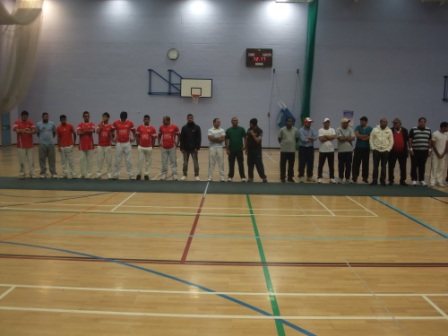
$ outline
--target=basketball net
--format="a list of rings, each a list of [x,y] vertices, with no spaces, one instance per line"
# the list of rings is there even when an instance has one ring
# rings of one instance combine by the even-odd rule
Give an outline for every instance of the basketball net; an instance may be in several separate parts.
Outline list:
[[[194,104],[198,104],[200,96],[200,94],[192,94],[192,101]]]

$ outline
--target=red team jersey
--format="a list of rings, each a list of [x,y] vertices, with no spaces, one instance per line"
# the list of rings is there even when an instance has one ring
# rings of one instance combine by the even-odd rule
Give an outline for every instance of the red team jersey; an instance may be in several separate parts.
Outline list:
[[[111,139],[112,125],[110,124],[105,125],[101,122],[102,123],[99,123],[97,128],[101,127],[102,125],[101,130],[98,136],[99,136],[98,143],[99,146],[111,146]]]
[[[18,133],[17,136],[17,147],[20,148],[32,148],[33,146],[33,134],[27,133]],[[33,122],[29,120],[25,122],[21,121],[23,120],[19,120],[15,122],[13,126],[13,130],[20,129],[27,129],[34,130],[35,126]]]
[[[79,150],[84,150],[82,151],[90,150],[94,150],[93,133],[87,133],[85,134],[80,135],[79,146]],[[82,131],[91,129],[91,130],[95,131],[95,124],[91,122],[87,123],[81,122],[83,123],[78,124],[77,131],[81,130]]]
[[[59,144],[58,142],[59,147],[68,147],[73,145],[74,144],[73,137],[74,129],[73,125],[69,124],[64,124],[66,125],[59,125],[56,130],[56,133],[59,140]]]
[[[179,128],[174,124],[170,124],[169,126],[161,125],[159,129],[159,134],[161,134],[161,144],[162,148],[166,149],[170,149],[176,146],[175,141],[175,136],[179,134]]]
[[[115,132],[116,129],[117,134],[116,141],[120,143],[125,143],[130,141],[130,135],[131,131],[135,131],[134,124],[129,120],[127,120],[123,122],[120,120],[118,120],[113,123],[112,128]]]
[[[157,133],[155,128],[151,125],[147,126],[143,125],[139,125],[135,133],[139,135],[139,145],[143,147],[152,147],[154,142],[157,137]]]

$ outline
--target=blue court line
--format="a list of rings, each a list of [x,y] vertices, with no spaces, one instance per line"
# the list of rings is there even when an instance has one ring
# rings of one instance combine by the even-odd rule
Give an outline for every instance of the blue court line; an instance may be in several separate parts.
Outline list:
[[[220,235],[194,235],[194,238],[203,239],[246,239],[250,240],[254,239],[277,240],[317,241],[444,241],[447,239],[436,237],[354,237],[346,236],[342,237],[338,236],[264,236],[260,235],[244,236]],[[184,239],[191,236],[187,234],[140,233],[118,232],[75,231],[57,230],[37,230],[32,233],[49,234],[72,235],[92,235],[120,237],[164,238],[177,238]],[[0,228],[0,232],[8,232],[17,233],[28,232],[31,230],[11,228]]]
[[[417,223],[435,233],[441,236],[446,239],[448,239],[448,234],[424,222],[419,219],[392,205],[376,196],[369,196],[373,199],[382,204],[399,213]]]
[[[252,305],[225,294],[219,294],[214,290],[188,281],[174,276],[151,269],[112,259],[80,252],[63,249],[37,245],[14,242],[8,242],[0,241],[0,244],[14,245],[19,246],[29,247],[55,251],[71,254],[82,256],[113,263],[132,268],[149,273],[196,288],[209,293],[213,293],[217,296],[254,311],[264,316],[275,317],[274,315]],[[307,336],[316,336],[316,335],[284,319],[277,319],[275,320]]]

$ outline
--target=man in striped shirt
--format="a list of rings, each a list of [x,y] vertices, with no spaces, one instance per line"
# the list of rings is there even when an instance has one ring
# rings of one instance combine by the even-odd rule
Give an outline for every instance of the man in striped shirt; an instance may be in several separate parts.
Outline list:
[[[430,129],[426,127],[426,118],[422,117],[418,121],[418,126],[411,129],[408,142],[409,144],[409,152],[411,159],[411,172],[412,186],[416,186],[419,184],[422,186],[428,186],[424,180],[425,174],[425,167],[428,156],[430,155],[432,150],[431,139],[432,135]]]

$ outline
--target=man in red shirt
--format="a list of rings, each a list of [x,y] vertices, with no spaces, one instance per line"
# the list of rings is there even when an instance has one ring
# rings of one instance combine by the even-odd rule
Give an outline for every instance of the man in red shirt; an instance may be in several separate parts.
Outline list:
[[[106,112],[102,116],[102,121],[97,125],[96,132],[98,135],[97,158],[97,178],[101,178],[102,174],[102,169],[104,160],[106,161],[107,177],[112,180],[112,167],[111,152],[112,130],[112,126],[109,122],[110,114]]]
[[[73,155],[73,146],[76,140],[76,133],[72,124],[67,124],[65,115],[60,115],[60,125],[57,127],[56,132],[58,147],[58,149],[61,155],[62,174],[62,178],[67,178],[67,161],[69,166],[72,178],[76,178]]]
[[[176,148],[179,143],[179,138],[180,134],[178,126],[170,123],[170,116],[163,116],[163,123],[159,129],[159,133],[158,137],[161,150],[161,157],[162,165],[161,176],[161,180],[165,180],[167,173],[167,164],[169,159],[173,177],[173,181],[178,179],[177,171]]]
[[[123,154],[124,154],[126,163],[127,172],[130,179],[134,179],[133,172],[133,167],[131,157],[131,151],[132,147],[131,142],[133,142],[135,137],[135,127],[131,120],[127,120],[128,114],[124,111],[120,113],[120,120],[115,121],[112,126],[113,136],[113,141],[116,142],[115,173],[114,171],[113,179],[118,179],[120,173],[121,167],[121,163]]]
[[[33,135],[35,132],[35,126],[32,121],[28,120],[29,116],[29,112],[25,110],[21,112],[21,119],[16,121],[13,126],[13,131],[17,132],[17,145],[19,157],[19,163],[20,167],[19,172],[19,178],[22,179],[25,177],[25,162],[28,161],[28,164],[31,178],[35,178],[34,171],[33,142]]]
[[[407,186],[406,179],[406,171],[408,152],[408,130],[401,126],[401,121],[398,117],[393,120],[393,127],[391,128],[394,141],[392,149],[389,154],[388,161],[388,169],[389,185],[394,185],[394,170],[396,162],[398,161],[400,169],[400,185]]]
[[[143,119],[143,124],[139,125],[136,131],[136,138],[138,146],[138,160],[137,175],[136,179],[140,181],[143,170],[143,163],[145,163],[144,179],[149,181],[149,176],[151,165],[152,151],[156,141],[157,137],[157,132],[155,128],[150,124],[150,119],[149,115],[145,115]]]
[[[91,178],[93,166],[93,151],[94,149],[93,134],[96,128],[94,123],[89,121],[90,119],[90,114],[87,110],[83,114],[83,122],[78,125],[77,129],[77,133],[80,137],[79,143],[80,157],[80,169],[81,171],[80,178]]]

